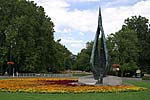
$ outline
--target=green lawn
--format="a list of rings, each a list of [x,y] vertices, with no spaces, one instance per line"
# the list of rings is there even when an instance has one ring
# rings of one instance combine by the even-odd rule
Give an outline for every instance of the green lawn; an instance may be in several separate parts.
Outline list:
[[[122,81],[129,84],[132,84],[136,86],[148,88],[150,89],[150,81],[146,82],[147,81],[139,81],[127,80]]]
[[[12,93],[0,92],[0,100],[134,100],[132,99],[141,100],[148,100],[149,97],[150,99],[150,91],[143,91],[141,92],[133,92],[117,93],[87,93],[71,94],[39,94],[33,93],[35,94],[29,93]]]
[[[149,97],[150,99],[150,90],[145,90],[147,91],[134,92],[130,92],[114,93],[84,93],[72,94],[74,93],[66,94],[46,94],[30,93],[14,93],[4,92],[0,92],[0,100],[134,100],[132,99],[141,100],[148,100]],[[150,82],[146,82],[130,81],[125,81],[126,83],[133,84],[137,86],[140,86],[145,87],[150,89]]]

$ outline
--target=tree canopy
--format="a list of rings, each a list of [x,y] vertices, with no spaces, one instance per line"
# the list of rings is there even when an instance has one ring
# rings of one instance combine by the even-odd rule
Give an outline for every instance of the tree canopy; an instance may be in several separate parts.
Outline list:
[[[22,72],[35,72],[60,71],[65,69],[64,62],[65,63],[67,63],[66,59],[69,59],[72,54],[69,50],[59,43],[54,41],[54,28],[53,30],[54,25],[51,19],[51,18],[46,15],[43,7],[41,6],[37,6],[33,1],[19,0],[7,0],[9,1],[4,0],[0,0],[0,52],[0,66],[2,66],[6,65],[6,62],[11,61],[15,62],[15,67],[17,66],[16,70],[17,69]],[[4,70],[7,70],[8,66],[7,69],[5,66]],[[64,68],[59,68],[60,66]]]

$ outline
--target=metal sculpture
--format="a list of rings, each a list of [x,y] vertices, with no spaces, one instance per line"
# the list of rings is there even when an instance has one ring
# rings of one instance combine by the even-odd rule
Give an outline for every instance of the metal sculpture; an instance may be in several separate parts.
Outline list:
[[[92,69],[94,77],[95,80],[99,80],[97,82],[98,84],[101,83],[99,84],[103,83],[103,78],[106,74],[109,68],[108,55],[108,53],[106,45],[106,40],[102,24],[101,9],[100,7],[99,9],[98,24],[97,31],[96,33],[94,42],[91,56],[90,62]],[[99,40],[99,35],[101,34],[100,43]]]

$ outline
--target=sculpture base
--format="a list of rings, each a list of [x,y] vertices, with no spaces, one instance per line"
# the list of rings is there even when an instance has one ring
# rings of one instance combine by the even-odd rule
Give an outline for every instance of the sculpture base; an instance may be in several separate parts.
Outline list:
[[[97,82],[98,81],[94,79],[93,75],[87,75],[89,76],[84,76],[79,78],[79,83],[89,85],[95,85]]]
[[[122,78],[115,76],[108,76],[103,78],[103,83],[102,84],[98,82],[98,81],[93,78],[93,75],[90,75],[86,76],[79,78],[79,83],[89,85],[100,85],[113,86],[122,85]]]
[[[108,77],[104,77],[103,80],[103,85],[107,85],[111,86],[122,85],[122,78],[115,76],[106,76]]]

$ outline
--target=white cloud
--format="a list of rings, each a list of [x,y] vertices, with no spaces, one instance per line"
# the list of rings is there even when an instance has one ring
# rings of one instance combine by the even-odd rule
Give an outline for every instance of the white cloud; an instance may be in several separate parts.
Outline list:
[[[90,2],[101,1],[99,0],[68,0],[66,1],[77,2]]]
[[[71,23],[68,23],[68,27],[69,25],[72,29],[77,30],[84,32],[90,32],[88,31],[92,32],[96,29],[94,29],[96,25],[94,22],[96,22],[95,15],[97,11],[95,10],[86,10],[82,11],[78,10],[74,10],[73,12],[69,12],[68,14],[69,16],[68,21]]]
[[[61,29],[56,32],[60,33],[71,33],[72,31],[73,30],[69,28],[65,28],[63,29],[61,31]]]
[[[70,44],[71,43],[75,44],[79,44],[83,42],[82,40],[76,40],[72,37],[68,37],[70,36],[66,37],[62,37],[61,39],[61,43]]]
[[[72,37],[68,37],[70,36],[66,37],[61,37],[61,43],[64,44],[70,45],[72,47],[79,47],[83,46],[84,42],[81,40],[75,39]]]
[[[81,32],[78,33],[82,36],[84,36],[85,33]]]
[[[83,48],[84,46],[84,44],[80,44],[82,43],[78,44],[80,43],[76,44],[71,44],[71,47],[76,48]]]
[[[45,7],[49,7],[53,8],[60,7],[64,8],[65,7],[69,7],[71,5],[69,4],[64,0],[33,0],[34,1],[40,5],[44,6]],[[32,1],[32,0],[31,0],[31,1]]]
[[[77,30],[84,32],[91,31],[93,32],[96,25],[92,22],[96,22],[97,19],[95,19],[95,15],[97,11],[95,10],[85,10],[81,11],[76,9],[72,11],[69,11],[68,9],[70,6],[70,4],[66,2],[64,1],[66,0],[44,0],[41,2],[40,0],[36,0],[34,1],[38,3],[38,5],[42,5],[45,8],[46,14],[50,16],[55,25],[55,28],[56,32],[59,31],[62,26],[68,27],[72,29]]]
[[[62,27],[68,27],[72,30],[77,30],[81,32],[95,32],[97,25],[97,23],[98,9],[80,10],[78,10],[76,9],[72,11],[69,11],[68,9],[71,5],[64,0],[42,0],[45,1],[39,4],[43,5],[46,11],[46,12],[52,19],[54,21],[55,27],[56,32],[63,31],[61,30],[59,29]],[[131,16],[136,15],[141,15],[149,18],[149,11],[146,9],[150,9],[150,1],[142,1],[132,6],[117,7],[109,8],[103,8],[102,10],[103,22],[106,35],[107,34],[113,33],[119,30],[121,27],[125,19]],[[87,1],[94,1],[92,0],[73,0],[76,1],[80,2]],[[124,0],[124,2],[127,2],[129,0]],[[64,29],[63,32],[68,32]],[[120,2],[119,0],[114,3],[119,2]],[[36,2],[41,1],[39,0]],[[98,0],[94,0],[96,1]]]
[[[61,37],[61,44],[65,44],[70,50],[72,52],[75,54],[76,54],[80,51],[76,51],[79,50],[81,48],[85,47],[86,44],[85,44],[83,40],[75,39],[71,36],[65,36],[67,37],[63,36],[65,37]]]
[[[136,15],[138,16],[140,15],[150,19],[150,15],[148,9],[150,9],[150,1],[143,1],[139,2],[132,6],[121,7],[107,8],[102,11],[103,12],[102,16],[103,15],[104,28],[105,32],[106,33],[108,34],[116,32],[120,29],[121,29],[121,28],[123,24],[125,19],[132,16]]]
[[[77,36],[80,36],[85,35],[83,36],[87,36],[89,35],[85,33],[90,33],[92,34],[96,32],[98,16],[98,6],[97,9],[91,9],[89,8],[85,10],[80,10],[75,8],[74,10],[70,10],[71,4],[68,2],[75,2],[96,1],[100,1],[98,0],[71,0],[73,1],[67,0],[33,0],[39,4],[40,5],[44,7],[47,15],[50,16],[55,25],[55,29],[56,33],[62,32],[60,33],[67,33],[64,35],[68,36],[67,35],[71,36],[71,32],[74,33],[76,33],[73,31],[80,32],[72,35],[73,36],[68,38],[60,37],[62,40],[61,44],[62,43],[68,46],[67,48],[71,49],[77,47],[80,49],[84,47],[83,46],[84,41],[77,39]],[[120,2],[120,0],[110,0],[109,2],[105,2],[106,6],[107,5],[107,7],[102,5],[102,11],[103,25],[105,33],[108,34],[116,32],[121,28],[123,24],[125,19],[131,16],[138,15],[136,16],[140,15],[150,19],[149,8],[150,10],[150,0],[140,1],[138,3],[137,1],[139,0],[134,0],[131,2],[137,2],[135,4],[126,6],[108,6],[109,5],[124,3],[128,4],[131,1],[129,0],[124,0]],[[90,36],[88,41],[94,40]]]

